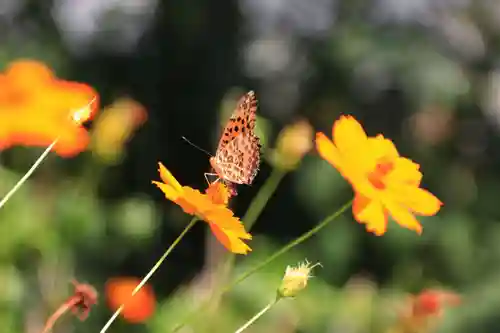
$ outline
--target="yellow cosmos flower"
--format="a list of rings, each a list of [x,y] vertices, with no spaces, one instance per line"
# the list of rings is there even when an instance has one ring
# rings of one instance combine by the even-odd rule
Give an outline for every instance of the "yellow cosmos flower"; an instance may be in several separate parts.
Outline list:
[[[352,116],[343,116],[333,124],[333,142],[322,133],[316,133],[316,145],[320,156],[334,166],[351,184],[355,192],[355,197],[353,207],[353,213],[356,220],[361,223],[365,223],[367,230],[379,235],[385,234],[387,226],[388,213],[399,224],[420,234],[422,231],[422,227],[413,214],[428,216],[436,215],[442,205],[441,201],[429,192],[419,187],[422,177],[419,165],[408,159],[400,156],[396,148],[392,142],[381,135],[374,137],[368,137],[360,124]]]
[[[246,254],[252,249],[242,241],[252,239],[250,234],[246,232],[244,227],[240,220],[234,216],[233,212],[225,206],[228,201],[229,193],[224,185],[219,182],[210,185],[206,195],[188,186],[182,186],[168,170],[159,162],[159,171],[162,182],[152,181],[164,194],[168,200],[172,201],[178,205],[188,214],[197,216],[208,223],[214,235],[219,241],[224,246],[231,252],[239,254]]]

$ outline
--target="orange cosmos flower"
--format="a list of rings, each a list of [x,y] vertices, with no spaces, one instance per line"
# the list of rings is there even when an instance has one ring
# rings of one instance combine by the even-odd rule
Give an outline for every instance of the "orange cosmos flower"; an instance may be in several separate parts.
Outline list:
[[[419,187],[423,175],[419,170],[419,165],[406,158],[400,156],[396,148],[392,142],[381,135],[374,137],[368,137],[360,124],[352,116],[343,116],[333,125],[333,142],[322,133],[316,133],[316,146],[321,157],[333,165],[351,184],[356,192],[353,207],[353,213],[356,220],[361,223],[365,223],[367,230],[381,236],[386,231],[388,215],[390,214],[394,220],[402,226],[415,231],[420,234],[423,228],[414,216],[416,214],[428,216],[435,215],[439,210],[442,204],[433,194]]]
[[[138,323],[143,322],[149,318],[153,314],[156,305],[156,301],[154,293],[152,289],[149,285],[144,285],[133,297],[132,294],[133,290],[138,286],[141,280],[131,277],[120,277],[108,280],[105,290],[108,303],[111,309],[115,312],[123,303],[124,305],[123,311],[121,313],[124,319],[132,323]]]
[[[249,240],[252,238],[250,234],[246,232],[244,227],[240,220],[234,216],[233,212],[226,207],[229,197],[229,193],[226,187],[219,182],[214,183],[210,185],[205,194],[188,186],[182,186],[168,170],[159,162],[159,171],[162,182],[152,181],[165,195],[167,199],[172,201],[178,205],[188,214],[197,216],[208,223],[214,235],[229,251],[239,254],[246,254],[252,249],[241,240]]]
[[[58,154],[65,157],[70,157],[84,150],[89,140],[87,132],[80,124],[91,118],[98,105],[96,92],[89,86],[84,84],[57,79],[49,68],[40,62],[31,60],[19,60],[10,64],[4,73],[0,75],[0,149],[5,149],[15,145],[40,146],[49,146],[57,137],[59,139],[53,150]]]

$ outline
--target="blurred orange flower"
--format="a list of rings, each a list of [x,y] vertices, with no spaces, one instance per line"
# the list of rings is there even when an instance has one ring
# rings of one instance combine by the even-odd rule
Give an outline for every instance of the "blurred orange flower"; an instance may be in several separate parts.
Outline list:
[[[434,331],[446,307],[457,306],[461,303],[461,299],[460,295],[448,291],[433,289],[423,290],[419,295],[411,296],[409,300],[403,308],[393,328],[389,332],[394,333],[405,332],[412,333],[429,332]]]
[[[140,281],[139,279],[132,277],[117,277],[107,281],[105,291],[108,303],[111,309],[115,312],[123,303],[124,307],[121,313],[124,319],[132,323],[138,323],[143,322],[149,318],[153,314],[156,305],[156,301],[154,293],[152,289],[149,285],[144,285],[133,297],[132,294],[134,289],[139,285]]]
[[[142,105],[131,99],[127,98],[122,98],[117,100],[110,106],[106,107],[94,123],[92,134],[92,149],[95,154],[105,161],[111,163],[118,161],[123,154],[124,146],[131,136],[134,130],[143,124],[147,119],[147,114],[145,109]]]
[[[81,125],[85,121],[91,118],[98,105],[98,95],[91,87],[85,84],[61,80],[56,78],[50,69],[42,63],[34,60],[19,60],[10,64],[4,73],[0,73],[0,149],[5,149],[15,145],[40,146],[49,146],[57,137],[59,139],[53,150],[58,154],[64,157],[70,157],[84,150],[89,140],[87,132]]]
[[[459,295],[455,293],[442,290],[433,289],[429,289],[423,291],[419,294],[411,298],[412,310],[412,316],[417,317],[424,317],[433,316],[440,317],[442,313],[445,306],[456,306],[461,303],[461,299]]]
[[[419,165],[406,158],[400,156],[396,148],[392,142],[381,135],[374,137],[368,137],[360,124],[352,116],[342,116],[333,125],[333,142],[322,133],[316,133],[316,145],[320,156],[334,166],[351,184],[355,192],[353,208],[353,213],[356,220],[361,223],[365,223],[367,230],[379,235],[385,234],[389,213],[397,223],[420,234],[422,231],[422,227],[413,214],[429,216],[435,215],[443,204],[433,194],[419,187],[423,175],[419,170]]]
[[[167,199],[172,201],[181,207],[186,214],[195,215],[207,222],[216,238],[231,252],[239,254],[246,254],[252,249],[241,240],[249,240],[252,238],[250,234],[246,232],[244,227],[240,220],[234,216],[233,212],[226,207],[228,199],[229,193],[226,187],[219,182],[211,184],[207,190],[207,194],[203,194],[199,191],[187,186],[182,186],[168,170],[159,162],[159,171],[162,182],[152,181],[165,195]]]

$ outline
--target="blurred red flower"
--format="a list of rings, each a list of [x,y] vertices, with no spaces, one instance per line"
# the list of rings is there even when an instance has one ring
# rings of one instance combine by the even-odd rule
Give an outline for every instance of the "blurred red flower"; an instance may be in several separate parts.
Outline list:
[[[444,308],[448,306],[456,306],[461,303],[461,299],[459,295],[454,293],[441,290],[433,289],[429,289],[423,291],[419,294],[412,298],[412,315],[416,317],[424,317],[433,316],[440,317],[442,314]]]
[[[54,148],[55,152],[61,156],[68,157],[78,154],[86,148],[89,138],[86,130],[82,127],[82,123],[90,119],[98,106],[98,95],[93,88],[85,84],[57,79],[51,69],[44,64],[35,60],[18,60],[10,63],[4,73],[0,73],[0,149],[5,149],[15,145],[38,146],[49,146],[56,138],[60,138]]]
[[[426,289],[418,294],[410,296],[410,297],[399,316],[399,320],[395,324],[393,328],[388,332],[395,333],[400,332],[417,333],[430,332],[435,330],[445,309],[449,307],[458,306],[461,302],[461,296],[455,293],[438,289]]]
[[[115,312],[122,304],[125,305],[121,313],[124,319],[132,323],[139,323],[148,319],[153,313],[155,309],[156,301],[154,293],[152,289],[149,285],[145,285],[132,297],[132,292],[140,282],[139,279],[132,277],[119,277],[108,280],[106,284],[105,292],[108,303],[110,307]]]

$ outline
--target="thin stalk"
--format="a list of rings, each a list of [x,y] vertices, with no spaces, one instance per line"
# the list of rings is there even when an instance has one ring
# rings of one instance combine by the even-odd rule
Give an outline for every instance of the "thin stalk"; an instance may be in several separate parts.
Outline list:
[[[46,333],[50,332],[57,321],[60,318],[69,310],[73,307],[76,306],[81,299],[77,297],[72,297],[66,302],[61,305],[49,318],[46,323],[42,332],[42,333]]]
[[[277,298],[270,303],[259,312],[242,326],[236,331],[234,332],[236,333],[240,333],[250,326],[258,319],[273,307],[279,300],[279,298]]]
[[[265,182],[251,202],[243,218],[241,219],[244,224],[247,231],[249,231],[255,223],[265,207],[267,203],[274,193],[287,172],[287,171],[275,168]],[[225,274],[229,272],[234,264],[236,257],[234,253],[230,253],[225,261],[222,270]],[[208,303],[212,303],[221,296],[221,289],[218,284],[208,300]]]
[[[352,204],[352,200],[351,200],[334,213],[327,217],[312,229],[302,235],[289,243],[274,253],[265,260],[256,265],[252,268],[246,272],[242,274],[237,278],[230,284],[223,289],[223,293],[228,291],[271,262],[294,247],[305,241],[322,229],[332,221],[334,220],[348,209]]]
[[[231,283],[221,290],[221,296],[259,270],[286,252],[308,239],[342,214],[352,205],[353,200],[351,200],[334,213],[328,216],[313,228],[296,239],[292,241],[274,253],[265,260],[259,263],[247,271],[243,273]],[[191,320],[195,313],[199,313],[203,308],[209,304],[209,302],[204,302],[197,310],[192,312],[178,325],[171,332],[178,332],[187,323]]]
[[[163,255],[156,263],[153,267],[133,291],[131,296],[134,296],[145,284],[158,269],[165,260],[170,253],[175,247],[182,239],[185,235],[195,224],[199,219],[195,216],[165,252]],[[113,315],[104,326],[99,333],[105,333],[107,330],[124,308],[125,304],[122,304],[115,312]]]
[[[2,208],[10,198],[13,194],[14,195],[25,182],[34,172],[40,165],[42,162],[47,156],[54,146],[55,146],[59,139],[56,139],[50,144],[35,162],[32,166],[26,173],[14,186],[3,198],[0,202],[0,208]]]
[[[276,190],[281,181],[287,172],[281,169],[275,168],[270,175],[250,204],[245,214],[242,219],[243,222],[247,231],[249,231],[252,227],[262,212],[266,205],[269,200]]]

